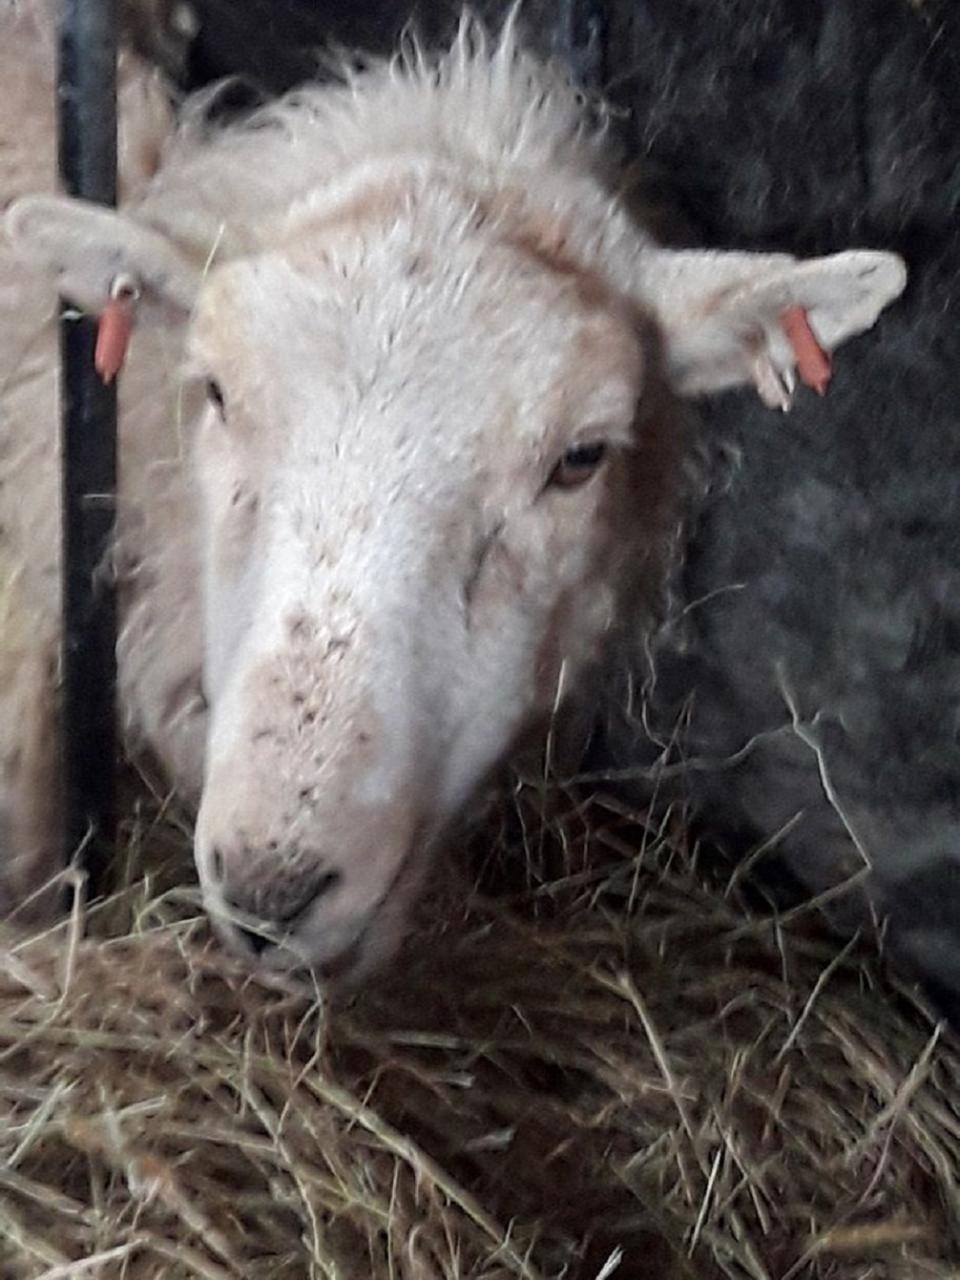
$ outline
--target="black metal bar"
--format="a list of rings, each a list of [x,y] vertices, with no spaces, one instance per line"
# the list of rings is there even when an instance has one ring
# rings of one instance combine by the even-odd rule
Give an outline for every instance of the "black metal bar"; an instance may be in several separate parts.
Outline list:
[[[61,718],[65,853],[71,859],[80,846],[94,886],[102,882],[114,846],[117,749],[116,711],[116,595],[104,569],[115,513],[116,471],[116,391],[102,383],[94,368],[95,320],[70,318],[67,313],[61,317],[61,445],[63,528],[63,606]],[[112,206],[117,202],[116,132],[117,0],[60,0],[58,91],[59,166],[62,185],[66,193]]]

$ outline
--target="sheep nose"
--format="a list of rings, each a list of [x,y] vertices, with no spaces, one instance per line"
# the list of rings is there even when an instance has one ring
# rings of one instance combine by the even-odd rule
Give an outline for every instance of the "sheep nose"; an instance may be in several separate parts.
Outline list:
[[[329,896],[341,882],[341,874],[337,871],[329,870],[292,890],[288,890],[273,899],[262,891],[242,893],[227,891],[224,895],[224,902],[229,912],[237,917],[231,921],[233,935],[249,952],[258,957],[272,948],[282,945],[294,932],[301,921],[321,898]]]

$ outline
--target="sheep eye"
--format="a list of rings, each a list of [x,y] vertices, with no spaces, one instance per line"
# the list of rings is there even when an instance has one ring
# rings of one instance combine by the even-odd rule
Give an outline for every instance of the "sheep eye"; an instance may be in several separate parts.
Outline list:
[[[590,442],[572,447],[564,453],[554,469],[549,481],[550,485],[565,488],[571,488],[582,484],[591,478],[606,457],[607,445],[602,442]]]
[[[213,379],[208,379],[205,385],[205,389],[208,400],[217,410],[222,418],[225,414],[225,398],[219,383]]]

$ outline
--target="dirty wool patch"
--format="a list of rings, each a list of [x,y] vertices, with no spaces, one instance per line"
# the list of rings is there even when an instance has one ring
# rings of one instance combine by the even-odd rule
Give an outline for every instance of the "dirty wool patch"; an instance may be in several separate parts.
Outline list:
[[[472,875],[437,890],[402,964],[360,997],[329,1002],[320,991],[265,985],[234,964],[211,939],[192,892],[140,875],[104,905],[80,910],[59,931],[27,939],[5,932],[0,970],[0,1275],[6,1278],[106,1277],[440,1280],[519,1277],[895,1280],[960,1277],[960,1046],[912,997],[883,978],[874,947],[856,942],[842,949],[817,927],[814,907],[778,915],[731,874],[685,846],[668,819],[656,830],[613,800],[517,786],[512,803],[473,840]]]

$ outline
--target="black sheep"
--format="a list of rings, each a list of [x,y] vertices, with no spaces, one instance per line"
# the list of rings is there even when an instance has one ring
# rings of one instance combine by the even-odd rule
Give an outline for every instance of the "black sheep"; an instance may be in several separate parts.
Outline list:
[[[652,712],[657,737],[673,729],[684,704],[690,708],[677,745],[706,766],[752,748],[732,766],[688,769],[684,781],[712,826],[763,839],[791,824],[779,843],[799,877],[815,890],[855,877],[834,905],[841,918],[860,915],[857,898],[868,888],[881,917],[888,917],[892,947],[956,1001],[960,995],[960,334],[960,24],[948,5],[865,0],[804,4],[658,2],[632,4],[618,26],[614,99],[630,107],[633,145],[668,171],[702,238],[719,244],[820,253],[845,242],[898,249],[911,267],[909,291],[871,334],[844,351],[825,401],[805,392],[784,424],[776,424],[746,395],[728,395],[702,407],[711,490],[694,523],[678,601],[685,614],[661,635]],[[612,741],[619,762],[645,751],[623,724]]]

